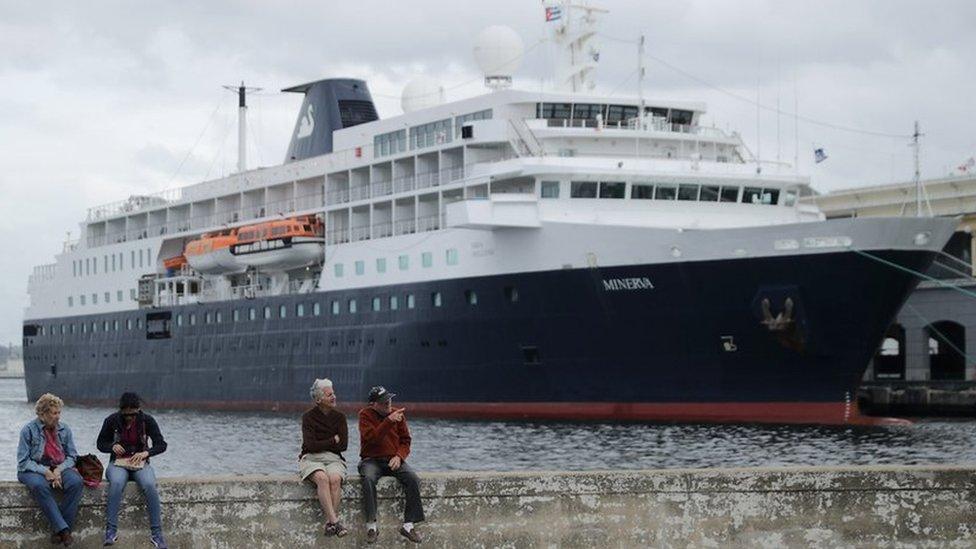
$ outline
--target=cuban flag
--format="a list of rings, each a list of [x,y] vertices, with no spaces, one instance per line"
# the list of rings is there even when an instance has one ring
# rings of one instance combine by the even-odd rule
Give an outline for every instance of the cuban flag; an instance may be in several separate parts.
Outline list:
[[[557,6],[552,7],[545,7],[545,18],[546,22],[549,22],[559,20],[561,17],[561,8]]]
[[[823,148],[816,148],[814,151],[814,155],[815,163],[819,164],[828,158],[828,157]]]

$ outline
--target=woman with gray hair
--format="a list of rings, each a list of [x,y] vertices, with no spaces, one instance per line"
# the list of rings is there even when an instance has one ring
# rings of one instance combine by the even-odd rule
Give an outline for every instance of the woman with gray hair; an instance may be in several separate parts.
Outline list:
[[[81,498],[84,480],[74,468],[77,456],[72,433],[68,426],[59,421],[64,404],[59,397],[46,392],[36,401],[35,410],[37,418],[27,423],[21,430],[17,454],[18,481],[26,485],[48,520],[53,530],[51,542],[70,546],[73,541],[71,533]],[[63,490],[64,496],[59,506],[52,493],[55,489]]]
[[[326,518],[325,535],[342,537],[348,534],[348,530],[338,521],[338,510],[341,494],[341,484],[346,476],[346,463],[341,453],[347,449],[348,433],[346,417],[336,409],[336,396],[331,379],[316,379],[311,386],[310,393],[314,406],[302,415],[302,446],[299,458],[299,467],[301,479],[316,484],[318,498]]]

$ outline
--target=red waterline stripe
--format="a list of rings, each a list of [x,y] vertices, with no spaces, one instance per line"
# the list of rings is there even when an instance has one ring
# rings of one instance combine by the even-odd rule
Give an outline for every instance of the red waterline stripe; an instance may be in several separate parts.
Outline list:
[[[750,403],[615,403],[593,402],[509,402],[487,403],[460,402],[446,403],[412,402],[396,402],[395,407],[405,407],[410,416],[417,417],[517,420],[557,420],[716,423],[818,424],[827,425],[908,425],[912,422],[902,419],[866,416],[861,415],[855,403],[810,403],[778,402]],[[154,408],[179,408],[213,410],[238,410],[303,411],[311,406],[310,402],[243,401],[155,401],[146,404]],[[75,403],[113,407],[118,404],[116,400],[76,400]],[[359,403],[340,403],[338,407],[342,412],[354,413],[366,404]]]

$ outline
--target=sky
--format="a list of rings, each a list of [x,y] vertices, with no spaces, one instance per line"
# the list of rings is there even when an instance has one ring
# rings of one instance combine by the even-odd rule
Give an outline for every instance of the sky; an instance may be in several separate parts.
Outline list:
[[[327,76],[367,79],[381,118],[400,114],[400,92],[412,78],[430,78],[444,85],[448,101],[484,92],[472,51],[475,36],[488,25],[510,25],[523,39],[527,52],[515,79],[515,88],[548,89],[552,79],[552,50],[539,0],[454,1],[414,0],[400,2],[226,1],[146,3],[97,1],[44,4],[0,0],[0,228],[7,252],[0,255],[0,344],[19,343],[28,276],[33,266],[52,263],[68,235],[77,239],[87,208],[226,175],[237,168],[236,97],[221,86],[242,82],[263,89],[249,98],[248,166],[278,165],[283,159],[302,97],[278,90]],[[967,125],[976,120],[975,3],[970,0],[823,0],[817,3],[800,0],[606,0],[596,3],[605,9],[597,42],[601,52],[595,92],[612,96],[637,95],[637,37],[646,35],[644,91],[649,98],[705,101],[710,109],[703,123],[739,132],[750,149],[768,161],[798,162],[819,192],[911,179],[913,164],[908,136],[916,119],[922,126],[922,177],[943,176],[976,153],[976,131]],[[814,165],[813,149],[822,147],[830,158]]]

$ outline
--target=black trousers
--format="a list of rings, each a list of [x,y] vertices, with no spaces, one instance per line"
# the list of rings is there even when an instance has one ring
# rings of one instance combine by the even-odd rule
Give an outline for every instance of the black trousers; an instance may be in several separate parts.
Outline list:
[[[396,478],[403,488],[406,497],[404,516],[404,522],[421,522],[425,520],[419,489],[419,478],[407,463],[403,462],[398,470],[392,471],[388,465],[388,459],[377,459],[369,458],[361,461],[358,467],[361,482],[364,510],[366,522],[375,522],[377,517],[377,497],[376,486],[379,479],[384,476],[392,476]]]

